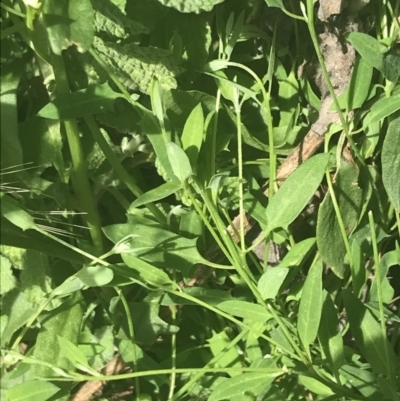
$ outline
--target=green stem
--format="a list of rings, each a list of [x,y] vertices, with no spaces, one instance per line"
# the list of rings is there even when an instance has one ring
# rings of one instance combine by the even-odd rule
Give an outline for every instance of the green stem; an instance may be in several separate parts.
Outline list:
[[[242,142],[242,137],[241,124],[242,126],[241,117],[241,106],[238,98],[239,94],[237,89],[233,87],[235,102],[236,123],[237,129],[238,155],[238,168],[239,190],[239,221],[240,225],[239,227],[240,247],[243,254],[245,253],[246,246],[245,241],[244,216],[245,216],[244,205],[243,177],[243,165]]]
[[[102,134],[96,122],[92,116],[86,116],[85,121],[89,128],[95,140],[99,145],[105,156],[110,164],[129,190],[137,197],[138,197],[144,193],[142,191],[122,165]],[[163,213],[153,204],[147,204],[147,207],[157,220],[159,222],[162,224],[166,224],[166,219]]]
[[[90,184],[84,155],[80,140],[79,133],[76,120],[66,120],[64,123],[72,160],[74,172],[72,181],[75,193],[83,209],[86,213],[86,219],[90,232],[93,244],[98,254],[102,254],[103,244],[100,219],[94,199]],[[52,55],[52,64],[58,92],[59,95],[70,93],[64,62],[62,55]]]

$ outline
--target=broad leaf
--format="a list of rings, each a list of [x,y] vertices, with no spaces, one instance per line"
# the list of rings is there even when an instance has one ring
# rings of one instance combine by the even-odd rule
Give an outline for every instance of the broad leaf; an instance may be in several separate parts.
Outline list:
[[[155,267],[131,254],[127,253],[123,253],[122,256],[124,262],[138,273],[140,279],[141,279],[146,283],[157,286],[172,286],[173,282],[165,272],[159,268]]]
[[[323,303],[321,319],[318,333],[318,337],[326,357],[333,372],[337,374],[339,369],[345,362],[343,340],[343,339],[339,331],[338,313],[332,300],[330,294],[323,290]]]
[[[184,151],[179,146],[172,142],[166,142],[166,149],[169,160],[174,174],[180,181],[183,184],[185,180],[192,175],[192,168],[188,157]]]
[[[82,322],[84,307],[84,302],[80,293],[76,292],[59,307],[51,311],[48,317],[42,322],[33,353],[34,357],[60,368],[68,370],[74,368],[70,361],[61,351],[60,345],[57,336],[61,334],[63,338],[74,344],[77,344]],[[36,364],[31,367],[33,377],[51,377],[55,375],[53,370],[47,366]]]
[[[223,381],[218,385],[215,388],[208,400],[209,401],[222,401],[234,399],[236,400],[241,399],[245,400],[248,397],[255,400],[260,393],[271,385],[274,380],[274,377],[269,377],[267,372],[254,373],[250,372],[249,373],[245,373]]]
[[[115,99],[122,96],[122,95],[112,90],[106,81],[104,84],[90,87],[76,92],[66,94],[62,94],[42,108],[37,115],[40,117],[57,120],[65,120],[81,117],[88,115],[97,114],[108,111],[113,111]]]
[[[150,345],[154,343],[160,335],[169,335],[177,333],[179,331],[179,327],[175,325],[169,324],[160,318],[160,305],[156,302],[147,302],[143,301],[141,302],[133,302],[129,304],[130,311],[132,318],[133,325],[135,329],[135,343],[141,345],[141,344]],[[127,335],[128,331],[128,327],[126,319],[122,322],[122,328],[118,336],[120,339],[130,339]]]
[[[278,267],[271,268],[261,276],[257,286],[259,291],[261,295],[264,300],[269,299],[274,299],[277,295],[283,282],[285,279],[289,271],[289,269],[285,267],[281,267],[277,266]]]
[[[294,221],[294,220],[301,212],[314,194],[321,182],[328,164],[329,158],[329,154],[320,154],[310,158],[290,175],[270,201],[266,209],[266,213],[268,224],[268,232],[279,227],[285,228]]]
[[[345,263],[346,249],[338,221],[330,194],[328,193],[321,205],[318,213],[317,228],[317,240],[318,248],[324,261],[333,271],[338,277],[343,278],[345,270]],[[341,166],[333,186],[340,212],[346,231],[348,235],[352,233],[357,225],[361,209],[362,196],[362,192],[358,185],[358,181],[359,171],[356,165],[342,160]]]
[[[156,266],[166,268],[173,267],[183,272],[186,278],[189,273],[190,268],[195,264],[200,263],[208,263],[199,253],[196,245],[197,239],[195,238],[189,239],[174,233],[159,226],[153,227],[142,224],[117,224],[109,226],[103,228],[104,233],[112,242],[117,243],[123,240],[123,245],[118,252],[128,256],[130,254],[134,255],[151,263]]]
[[[106,285],[111,282],[114,276],[113,270],[104,266],[94,265],[96,266],[85,266],[74,276],[83,282],[85,286],[94,287],[98,287]]]
[[[6,390],[6,401],[45,401],[49,399],[60,390],[60,388],[51,383],[38,380],[31,380],[20,384],[12,388]]]
[[[83,53],[89,50],[92,44],[94,36],[94,13],[91,0],[62,0],[60,1],[45,1],[42,10],[45,23],[51,48],[56,55],[61,55],[62,51],[73,45],[77,46],[79,52]]]
[[[256,321],[265,322],[273,317],[265,308],[260,305],[254,304],[246,301],[234,300],[230,300],[226,301],[223,301],[216,306],[223,311],[232,315],[243,318]]]
[[[322,309],[322,272],[323,264],[320,258],[310,269],[307,275],[303,288],[299,307],[298,320],[298,330],[300,338],[304,346],[308,347],[316,338],[320,321]]]
[[[0,79],[1,118],[1,167],[2,169],[20,165],[23,163],[23,158],[20,140],[18,136],[17,102],[17,90],[21,77],[23,64],[19,61],[11,64],[12,65],[2,67]]]
[[[183,149],[186,153],[190,161],[192,168],[196,168],[197,164],[197,160],[199,153],[204,137],[204,117],[201,103],[199,103],[192,111],[187,120],[185,124],[181,139]]]
[[[10,260],[2,255],[0,255],[0,263],[1,267],[0,272],[0,281],[1,285],[0,290],[0,295],[3,295],[8,292],[15,288],[17,284],[15,276],[13,274],[12,270],[12,266]]]
[[[37,227],[32,216],[21,207],[16,200],[7,195],[0,191],[1,207],[1,215],[9,221],[16,226],[20,228],[24,231],[30,229],[37,229]]]
[[[65,357],[76,367],[74,368],[80,369],[83,367],[89,367],[88,362],[85,356],[81,350],[73,343],[66,338],[59,335],[57,335],[60,348]]]
[[[357,51],[365,61],[373,67],[381,71],[382,67],[383,52],[386,50],[384,46],[380,44],[378,40],[366,34],[359,32],[352,32],[346,36],[348,41],[354,46]]]
[[[362,354],[371,366],[373,372],[386,375],[389,378],[393,376],[398,364],[398,359],[395,354],[391,344],[384,333],[383,335],[381,326],[362,302],[348,290],[343,290],[343,299],[347,314],[347,317],[350,325],[350,329]]]
[[[278,267],[288,267],[299,266],[309,254],[314,246],[317,238],[312,237],[307,239],[306,239],[297,243],[292,247],[279,264]]]
[[[167,152],[166,147],[166,143],[163,137],[161,128],[159,123],[153,114],[153,113],[148,110],[138,109],[138,111],[142,117],[139,124],[142,129],[144,133],[148,138],[152,145],[157,156],[158,162],[159,163],[158,167],[160,175],[166,180],[178,181],[173,171]]]
[[[150,203],[158,201],[167,197],[175,193],[182,188],[182,183],[175,181],[171,181],[160,185],[160,186],[149,191],[138,197],[131,205],[131,207],[138,207]]]
[[[382,180],[386,191],[390,200],[399,214],[400,211],[400,186],[399,182],[400,172],[400,151],[399,153],[400,145],[400,117],[390,122],[386,136],[383,144],[381,157],[382,163]]]
[[[387,117],[397,112],[400,108],[400,93],[387,97],[382,98],[373,104],[370,111],[363,122],[363,126],[365,127],[371,124],[378,122]]]
[[[215,5],[220,3],[225,0],[157,0],[162,4],[168,7],[174,8],[181,12],[186,13],[199,13],[202,11],[211,11]]]

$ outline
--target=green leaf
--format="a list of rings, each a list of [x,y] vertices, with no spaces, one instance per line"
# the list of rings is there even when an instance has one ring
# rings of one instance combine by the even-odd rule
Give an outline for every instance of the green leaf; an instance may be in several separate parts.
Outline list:
[[[20,140],[18,136],[17,98],[17,89],[21,78],[23,63],[19,61],[7,66],[3,66],[1,70],[0,82],[1,120],[1,167],[2,169],[23,164],[23,158]]]
[[[203,71],[204,73],[213,77],[218,81],[222,81],[222,87],[226,96],[230,96],[229,93],[230,93],[229,86],[238,90],[245,95],[255,100],[257,99],[257,94],[252,90],[244,86],[230,80],[224,77],[223,74],[219,74],[217,73],[219,70],[227,67],[226,61],[222,60],[214,60],[204,66]]]
[[[388,53],[384,55],[383,62],[383,71],[382,71],[385,78],[394,83],[398,82],[400,75],[400,55],[396,53]]]
[[[101,113],[107,111],[113,111],[115,98],[122,97],[122,95],[112,90],[107,82],[104,84],[90,87],[76,92],[60,95],[41,109],[37,115],[40,117],[57,120],[62,119],[60,120],[72,119],[88,115]]]
[[[37,229],[37,227],[32,216],[27,212],[19,206],[18,202],[13,199],[2,192],[0,192],[1,204],[1,215],[9,221],[16,226],[20,228],[24,231],[30,229]]]
[[[204,137],[204,117],[201,102],[192,110],[185,124],[182,135],[181,140],[183,150],[185,151],[190,161],[192,168],[196,168],[197,164],[197,160]]]
[[[184,237],[162,228],[158,226],[152,227],[148,225],[140,224],[117,224],[102,228],[105,234],[113,243],[123,242],[119,252],[125,255],[133,254],[157,266],[161,266],[165,268],[173,267],[179,270],[187,277],[192,266],[198,263],[208,263],[199,253],[196,245],[197,239]]]
[[[387,48],[380,44],[378,40],[366,34],[358,32],[352,32],[347,35],[347,39],[354,47],[364,60],[370,65],[380,71],[382,70],[382,66],[383,54]]]
[[[78,291],[84,288],[85,284],[79,279],[75,277],[73,277],[66,280],[56,288],[53,291],[53,295],[59,296],[60,297],[68,295]]]
[[[311,377],[300,375],[299,374],[298,381],[299,379],[299,384],[304,386],[313,393],[326,396],[334,394],[332,390],[327,386],[315,379]]]
[[[382,163],[382,180],[386,191],[391,202],[397,211],[400,212],[400,187],[399,183],[400,171],[400,151],[399,153],[400,145],[400,117],[390,122],[383,144],[381,157]]]
[[[383,333],[380,324],[375,319],[371,313],[361,301],[348,290],[343,290],[343,299],[347,314],[348,320],[350,325],[350,329],[361,352],[361,353],[371,366],[373,372],[380,374],[384,374],[389,377],[393,377],[394,371],[396,371],[397,359],[391,344]]]
[[[265,0],[269,7],[277,7],[283,10],[285,10],[285,8],[282,0]]]
[[[398,246],[396,249],[385,253],[380,261],[380,276],[377,274],[374,276],[370,290],[369,297],[369,302],[379,302],[378,284],[378,280],[380,280],[381,292],[381,299],[384,304],[388,304],[392,301],[394,294],[394,290],[390,284],[388,277],[388,271],[391,266],[400,265],[400,249]]]
[[[102,58],[117,77],[122,85],[131,90],[138,90],[149,95],[153,79],[157,79],[162,89],[166,90],[170,90],[177,87],[176,77],[184,70],[178,64],[177,58],[171,51],[151,46],[140,46],[132,42],[123,44],[112,41],[104,41],[97,35],[94,40],[94,47],[100,53]]]
[[[254,372],[256,373],[248,372],[223,381],[216,386],[208,400],[209,401],[236,400],[257,399],[258,395],[264,390],[265,391],[271,385],[275,378],[268,376],[268,372]]]
[[[81,350],[73,343],[66,338],[65,338],[57,334],[58,342],[59,346],[64,356],[73,364],[76,369],[80,369],[83,367],[89,367],[88,362],[85,356]]]
[[[17,385],[14,387],[6,390],[6,401],[45,401],[49,399],[60,390],[60,388],[51,383],[38,380],[31,380]]]
[[[351,270],[353,289],[354,294],[359,294],[364,285],[366,280],[365,257],[360,245],[357,241],[353,240],[351,243],[352,260],[353,262],[351,267],[352,271]]]
[[[174,8],[181,12],[186,13],[199,13],[202,11],[211,11],[215,5],[223,2],[225,0],[157,0],[162,4],[168,7]]]
[[[0,272],[0,281],[1,285],[0,290],[0,295],[3,295],[16,287],[17,283],[12,271],[11,267],[11,263],[9,259],[1,255],[0,256],[0,263],[1,267]]]
[[[143,371],[150,370],[157,371],[163,368],[141,348],[130,340],[121,340],[118,347],[120,353],[123,359],[127,363],[133,363],[136,359],[137,363],[138,370]],[[152,376],[150,375],[146,377],[148,380],[153,382],[160,386],[164,384],[168,385],[169,382],[166,376],[162,375],[156,375]],[[149,401],[152,401],[151,396]]]
[[[86,266],[82,268],[79,272],[75,274],[75,277],[81,280],[84,285],[91,287],[98,287],[106,285],[111,282],[114,276],[113,270],[104,266],[97,265],[92,266]]]
[[[231,340],[228,334],[225,330],[223,330],[217,333],[214,332],[211,338],[207,339],[209,346],[211,354],[215,357],[223,351],[223,356],[218,358],[218,367],[235,368],[239,368],[243,366],[241,360],[237,356],[237,351],[234,347],[226,348],[231,341]],[[240,371],[231,371],[227,370],[227,374],[231,377],[235,376],[240,375]]]
[[[277,295],[289,271],[286,267],[280,267],[278,266],[270,269],[262,275],[259,281],[257,286],[259,291],[261,295],[264,300],[269,299],[274,299]]]
[[[182,183],[174,181],[170,181],[163,184],[158,187],[151,190],[138,197],[131,205],[131,207],[138,207],[150,203],[158,201],[167,197],[175,193],[182,188]]]
[[[268,224],[268,232],[279,227],[285,228],[294,221],[304,208],[314,194],[321,182],[328,164],[329,158],[329,154],[320,154],[312,157],[304,163],[290,175],[270,201],[266,209],[266,213]]]
[[[317,224],[317,242],[318,248],[324,261],[333,271],[338,277],[343,278],[346,266],[345,265],[346,248],[332,201],[329,192],[319,208]],[[340,212],[346,232],[349,235],[353,232],[357,225],[362,203],[362,191],[358,185],[358,181],[359,171],[357,165],[342,160],[335,184],[333,186]]]
[[[160,174],[167,180],[178,181],[174,174],[167,152],[166,147],[166,143],[163,137],[161,128],[159,123],[153,113],[148,110],[137,109],[142,116],[141,120],[139,124],[143,131],[147,136],[153,147],[160,165],[167,177],[164,177],[164,174]]]
[[[246,301],[234,300],[229,300],[227,301],[223,301],[216,306],[223,311],[232,315],[235,316],[255,321],[265,322],[273,317],[263,306],[251,303]]]
[[[363,126],[365,127],[376,122],[380,121],[385,118],[397,112],[400,108],[400,93],[398,93],[389,97],[382,98],[373,104],[370,111],[367,115],[363,122]]]
[[[345,361],[344,352],[343,339],[340,333],[339,328],[338,313],[332,300],[330,295],[324,289],[323,294],[323,303],[321,319],[318,332],[318,337],[325,355],[333,372],[338,373],[338,371]]]
[[[175,25],[177,24],[179,34],[182,40],[185,51],[186,51],[188,66],[194,69],[201,70],[204,64],[207,60],[212,38],[211,35],[212,33],[210,25],[207,19],[206,15],[184,14],[175,13],[171,16]]]
[[[166,145],[166,149],[167,153],[174,175],[180,180],[182,184],[193,174],[190,162],[188,157],[184,151],[179,146],[172,142],[168,142]]]
[[[169,91],[164,91],[162,92],[164,106],[169,119],[174,128],[179,131],[183,131],[184,125],[195,107],[201,102],[206,115],[216,109],[215,106],[216,98],[200,91],[183,91],[174,89]]]
[[[222,302],[230,300],[234,300],[232,296],[229,291],[225,291],[208,289],[200,287],[189,287],[183,289],[183,292],[204,302],[210,305],[216,306]],[[166,306],[183,304],[186,305],[197,305],[195,301],[188,300],[173,294],[166,294],[162,300],[162,305]]]
[[[285,256],[283,260],[281,261],[277,267],[286,267],[299,266],[309,254],[316,242],[316,238],[311,237],[297,243],[293,246]]]
[[[179,327],[165,322],[164,320],[160,318],[160,305],[156,302],[147,302],[144,301],[140,302],[131,302],[129,306],[132,318],[133,325],[135,329],[135,344],[143,344],[150,345],[154,343],[160,335],[169,335],[177,333],[179,331]],[[122,339],[129,339],[129,337],[125,334],[128,333],[128,327],[125,319],[122,329],[119,334],[118,337]]]
[[[91,2],[90,0],[62,0],[58,1],[45,1],[42,10],[45,23],[51,48],[56,55],[61,55],[62,51],[73,45],[77,46],[78,51],[83,53],[89,50],[92,44],[94,37],[94,14]]]
[[[75,344],[78,342],[82,318],[85,305],[82,297],[80,293],[76,292],[59,307],[51,311],[49,316],[41,323],[41,327],[37,337],[33,355],[36,358],[51,364],[59,368],[68,370],[73,368],[68,358],[65,357],[61,350],[57,336],[62,334],[64,338]],[[49,367],[42,365],[34,364],[31,369],[33,377],[54,377],[54,371]]]
[[[64,161],[62,153],[62,138],[60,122],[59,121],[49,120],[38,117],[33,117],[20,124],[19,125],[19,134],[22,145],[25,163],[30,163],[34,166],[43,166],[54,165],[63,181],[66,182],[66,170],[64,165]]]
[[[303,288],[299,305],[298,322],[298,330],[301,341],[307,347],[315,340],[320,322],[322,307],[322,274],[323,264],[320,258],[310,269],[307,275]]]
[[[381,396],[380,391],[378,390],[376,382],[377,382],[376,377],[371,371],[367,370],[363,367],[361,368],[349,365],[345,365],[340,369],[340,374],[344,376],[349,384],[350,384],[356,389],[364,396],[372,400],[377,399]]]
[[[370,85],[366,84],[372,82],[373,68],[364,58],[359,57],[356,61],[352,74],[349,86],[346,91],[338,98],[341,108],[345,108],[348,110],[353,110],[359,108],[363,105],[369,94],[370,90]],[[334,107],[334,104],[331,105]]]
[[[16,292],[11,292],[2,296],[2,314],[6,314],[9,318],[3,332],[2,331],[0,342],[4,347],[11,339],[12,335],[24,325],[34,314],[36,310],[36,306],[31,301],[28,295],[30,289],[25,289],[24,291]]]
[[[166,273],[162,270],[146,262],[131,254],[127,253],[122,253],[122,257],[124,261],[129,267],[133,269],[139,274],[139,278],[143,280],[146,283],[160,287],[165,286],[172,286],[173,282]]]

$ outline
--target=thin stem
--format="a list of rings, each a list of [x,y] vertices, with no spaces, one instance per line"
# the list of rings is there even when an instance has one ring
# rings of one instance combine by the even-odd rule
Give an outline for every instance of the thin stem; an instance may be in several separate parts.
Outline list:
[[[19,11],[14,9],[14,8],[8,6],[3,3],[0,3],[0,7],[12,14],[19,17],[24,18],[27,16],[23,13]]]
[[[245,241],[244,216],[245,218],[244,207],[243,179],[243,158],[242,149],[241,112],[241,106],[238,98],[239,94],[237,89],[233,87],[235,102],[236,123],[237,129],[238,155],[238,168],[239,190],[239,219],[240,227],[239,231],[240,243],[240,247],[243,254],[246,248]]]

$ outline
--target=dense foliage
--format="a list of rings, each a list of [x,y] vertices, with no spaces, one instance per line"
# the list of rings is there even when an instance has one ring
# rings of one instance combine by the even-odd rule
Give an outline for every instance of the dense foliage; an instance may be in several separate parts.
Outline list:
[[[7,400],[199,400],[220,401],[275,400],[400,400],[400,51],[399,0],[298,1],[264,0],[45,0],[1,0],[1,317],[1,398]]]

